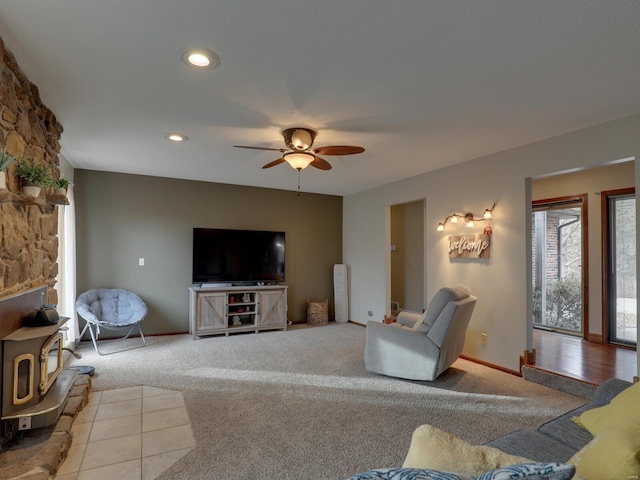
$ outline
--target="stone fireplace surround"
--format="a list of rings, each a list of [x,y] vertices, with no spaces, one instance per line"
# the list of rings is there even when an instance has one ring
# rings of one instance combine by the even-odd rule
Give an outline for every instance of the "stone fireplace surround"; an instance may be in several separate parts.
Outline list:
[[[0,189],[0,298],[4,298],[42,286],[46,287],[46,304],[57,304],[56,279],[58,272],[58,207],[47,199],[47,192],[43,191],[36,200],[29,200],[22,195],[19,179],[14,175],[16,161],[7,168],[7,189]],[[29,81],[18,65],[14,57],[0,37],[0,147],[6,146],[7,153],[19,159],[36,159],[49,163],[56,178],[60,176],[58,154],[60,150],[59,141],[63,130],[55,116],[41,101],[38,88]],[[0,317],[0,338],[6,336],[21,327],[21,315],[16,317]],[[4,422],[0,422],[0,446],[9,433]],[[0,369],[0,386],[2,383],[2,369]]]
[[[7,168],[7,189],[0,189],[0,298],[43,285],[49,286],[47,304],[57,304],[56,279],[58,272],[57,258],[58,254],[58,207],[49,200],[45,188],[38,198],[31,200],[22,195],[20,181],[15,175],[16,161]],[[18,159],[30,159],[41,160],[50,165],[55,178],[60,177],[59,164],[60,140],[63,129],[53,113],[44,105],[40,98],[38,88],[29,81],[19,67],[13,55],[6,48],[0,37],[0,147],[6,146],[7,153]],[[0,330],[5,330],[4,321],[0,320]]]
[[[26,201],[22,195],[19,179],[14,176],[15,162],[7,169],[7,189],[0,189],[0,298],[24,292],[39,286],[48,286],[46,303],[57,304],[56,279],[58,272],[57,256],[58,252],[58,207],[47,199],[47,192],[43,191],[37,199]],[[41,100],[37,86],[31,83],[19,67],[15,58],[0,37],[0,147],[6,146],[7,153],[19,159],[32,159],[42,160],[52,166],[56,178],[60,175],[59,166],[60,139],[63,129],[53,113]],[[71,441],[71,425],[76,415],[86,403],[91,380],[81,374],[72,388],[68,402],[56,424],[43,428],[25,430],[19,448],[12,448],[4,442],[10,434],[5,425],[0,424],[0,478],[7,479],[19,477],[23,480],[47,479],[53,475],[64,458]],[[18,316],[0,317],[0,337],[4,337],[21,327],[22,317]],[[0,386],[3,372],[0,368]]]

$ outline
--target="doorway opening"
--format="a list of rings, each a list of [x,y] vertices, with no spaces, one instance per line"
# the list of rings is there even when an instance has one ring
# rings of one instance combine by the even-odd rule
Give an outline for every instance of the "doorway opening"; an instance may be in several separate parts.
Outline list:
[[[391,242],[390,255],[391,261],[390,276],[391,310],[393,315],[399,310],[407,310],[420,312],[425,308],[424,293],[424,230],[425,200],[411,202],[390,206],[390,238]]]

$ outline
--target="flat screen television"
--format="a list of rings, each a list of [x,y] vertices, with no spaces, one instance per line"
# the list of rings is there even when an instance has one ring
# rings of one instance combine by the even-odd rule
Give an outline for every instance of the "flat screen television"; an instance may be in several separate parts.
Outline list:
[[[238,283],[281,282],[285,281],[285,232],[247,230],[240,230],[209,228],[193,228],[193,260],[192,279],[193,283],[208,283],[225,282]]]

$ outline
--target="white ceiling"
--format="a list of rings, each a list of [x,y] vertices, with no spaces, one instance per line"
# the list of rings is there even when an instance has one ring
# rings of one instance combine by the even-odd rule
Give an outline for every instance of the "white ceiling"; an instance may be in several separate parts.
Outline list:
[[[627,0],[339,0],[24,0],[0,2],[0,36],[63,126],[62,153],[75,167],[81,168],[296,190],[298,173],[286,163],[264,171],[261,166],[279,157],[279,153],[232,148],[235,144],[284,148],[280,130],[294,125],[317,129],[316,145],[358,145],[367,149],[362,155],[325,157],[334,167],[330,172],[308,168],[301,173],[301,191],[345,195],[449,165],[640,112],[640,2]],[[197,71],[180,62],[182,51],[193,46],[209,48],[222,58],[218,69]],[[163,135],[176,130],[191,137],[184,144],[171,144]]]

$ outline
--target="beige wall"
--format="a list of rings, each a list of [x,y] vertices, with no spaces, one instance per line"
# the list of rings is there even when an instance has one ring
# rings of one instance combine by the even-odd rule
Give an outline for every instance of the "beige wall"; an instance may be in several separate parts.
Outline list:
[[[187,289],[191,284],[192,227],[229,228],[286,231],[286,282],[288,289],[289,318],[295,322],[306,322],[306,299],[333,299],[332,265],[341,262],[342,197],[302,193],[298,198],[296,192],[84,170],[76,170],[74,178],[77,234],[77,293],[93,287],[115,287],[129,289],[139,293],[148,304],[150,312],[144,328],[145,333],[184,332],[188,330],[188,300]],[[137,266],[140,257],[145,258],[145,267]]]
[[[343,215],[343,260],[350,272],[350,319],[361,322],[382,319],[390,300],[388,247],[390,222],[389,206],[426,198],[425,227],[425,300],[429,300],[442,285],[467,284],[479,299],[469,327],[463,354],[515,371],[519,370],[519,357],[532,346],[531,309],[531,236],[530,229],[531,179],[554,173],[601,166],[621,159],[640,157],[640,114],[480,158],[345,197]],[[447,236],[456,232],[448,225],[445,234],[436,232],[437,223],[453,211],[472,212],[478,215],[495,203],[491,258],[487,261],[450,261],[447,256]],[[480,333],[488,334],[487,344],[482,346]],[[636,171],[636,187],[640,180]]]
[[[596,338],[603,335],[602,322],[603,315],[602,300],[602,240],[601,221],[602,217],[600,191],[634,187],[635,162],[630,161],[604,167],[536,179],[531,182],[532,200],[538,200],[583,194],[587,194],[588,220],[588,314],[589,322],[587,334]]]

